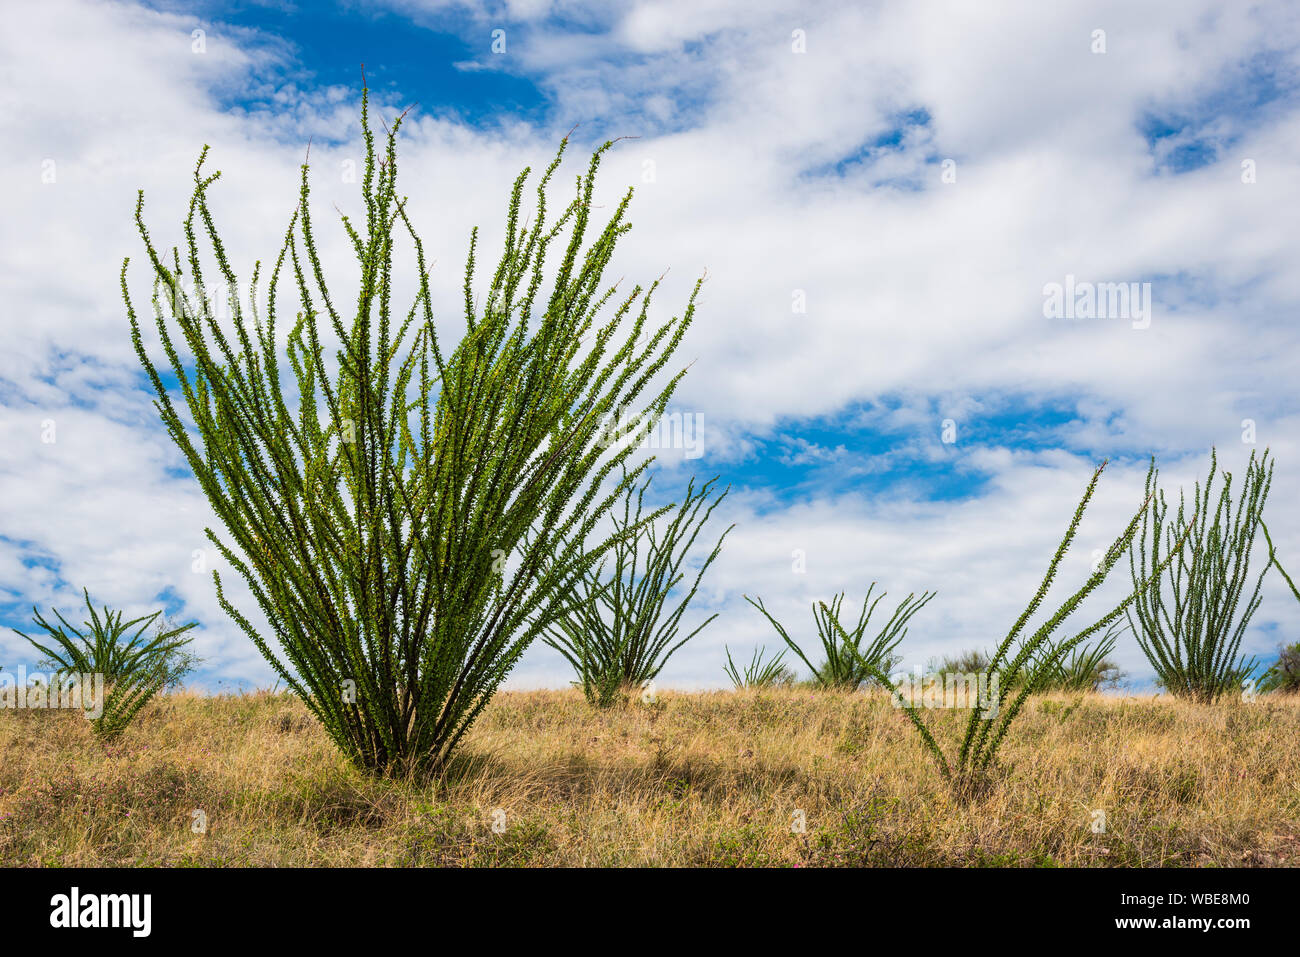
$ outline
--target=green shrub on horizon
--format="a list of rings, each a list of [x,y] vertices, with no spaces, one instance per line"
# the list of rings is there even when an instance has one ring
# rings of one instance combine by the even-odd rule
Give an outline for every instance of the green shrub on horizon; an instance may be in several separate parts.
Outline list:
[[[1117,687],[1125,674],[1109,657],[1113,652],[1119,636],[1128,626],[1116,621],[1096,642],[1079,644],[1062,656],[1055,656],[1055,644],[1049,641],[1031,657],[1042,666],[1030,669],[1036,677],[1035,692],[1067,692],[1096,691],[1109,687]],[[967,650],[955,656],[947,656],[929,665],[927,672],[937,674],[987,674],[992,656],[987,651]],[[1000,683],[1014,684],[1028,680],[1025,672],[1012,679],[1004,674],[999,676]]]
[[[883,592],[872,602],[871,598],[876,582],[869,586],[858,622],[850,631],[841,624],[839,617],[845,594],[841,593],[833,598],[829,606],[824,602],[813,603],[813,615],[817,633],[825,658],[815,666],[781,624],[768,612],[761,599],[744,598],[766,617],[786,644],[811,670],[814,683],[821,688],[854,692],[863,685],[877,681],[879,673],[886,673],[900,660],[895,650],[906,635],[908,621],[934,597],[934,593],[925,592],[918,599],[913,592],[903,600],[885,624],[866,645],[862,644],[876,607],[887,595]]]
[[[84,632],[71,624],[55,609],[58,624],[50,623],[33,607],[34,623],[48,634],[43,643],[17,629],[13,630],[45,656],[44,662],[62,676],[102,675],[104,696],[100,715],[92,719],[91,725],[96,734],[105,739],[115,738],[129,725],[139,711],[162,689],[177,686],[181,680],[200,660],[185,648],[193,639],[178,637],[198,625],[194,621],[178,628],[157,627],[152,637],[145,637],[145,631],[161,616],[162,610],[124,622],[122,612],[114,612],[106,605],[101,616],[92,603],[87,590],[82,590],[90,617],[83,624]]]
[[[1125,622],[1116,621],[1094,642],[1078,644],[1062,656],[1053,656],[1054,646],[1048,645],[1037,655],[1043,666],[1038,670],[1034,692],[1095,692],[1107,688],[1117,687],[1126,675],[1109,656],[1113,653],[1119,638],[1129,627]]]
[[[780,652],[771,659],[765,660],[766,649],[760,648],[755,650],[748,665],[741,670],[733,660],[728,647],[723,646],[728,660],[723,670],[736,689],[747,688],[764,688],[792,684],[795,676],[784,663],[784,651]]]

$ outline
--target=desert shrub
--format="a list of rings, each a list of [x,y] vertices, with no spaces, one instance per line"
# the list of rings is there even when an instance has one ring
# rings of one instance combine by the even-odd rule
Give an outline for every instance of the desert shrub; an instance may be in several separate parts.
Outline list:
[[[1300,642],[1279,648],[1279,659],[1264,672],[1257,686],[1257,690],[1265,692],[1300,693]]]
[[[1021,633],[1037,611],[1056,576],[1060,564],[1073,540],[1105,466],[1104,461],[1095,471],[1035,595],[987,663],[986,671],[1000,679],[995,683],[990,679],[985,700],[971,709],[961,747],[955,759],[950,761],[931,733],[914,700],[909,702],[883,672],[872,668],[873,676],[892,692],[895,699],[916,728],[924,746],[955,791],[964,797],[978,793],[1010,728],[1030,694],[1070,652],[1120,618],[1135,598],[1135,590],[1105,615],[1070,638],[1053,643],[1052,637],[1087,597],[1103,583],[1115,562],[1129,549],[1147,505],[1146,501],[1104,554],[1095,572],[1034,631],[1021,640]],[[1152,571],[1158,575],[1173,553]]]
[[[1281,692],[1289,694],[1300,692],[1300,641],[1293,645],[1284,645],[1278,649],[1278,659],[1261,678],[1256,688],[1262,692]],[[1277,569],[1296,598],[1300,603],[1300,588],[1296,588],[1296,584],[1278,559],[1278,552],[1273,545],[1273,537],[1269,533],[1269,527],[1260,520],[1260,528],[1269,547],[1269,564]]]
[[[1056,655],[1056,643],[1046,641],[1032,656],[1031,666],[1011,676],[1004,667],[999,676],[999,684],[1017,688],[1032,674],[1036,681],[1033,692],[1062,691],[1066,692],[1093,691],[1118,685],[1125,673],[1108,657],[1113,653],[1118,637],[1127,627],[1116,622],[1096,642],[1079,644],[1060,656]],[[988,674],[992,654],[978,650],[968,650],[953,656],[945,656],[936,663],[932,662],[926,671],[940,675]]]
[[[1293,693],[1300,692],[1300,642],[1279,648],[1279,658],[1263,675],[1257,687],[1262,691],[1277,691],[1285,693]],[[1278,569],[1296,599],[1300,602],[1300,589],[1278,561],[1275,548],[1266,525],[1261,520],[1261,528],[1266,538],[1270,559],[1270,564]]]
[[[991,654],[985,651],[975,650],[966,650],[954,656],[944,656],[936,663],[932,663],[927,671],[938,673],[982,673],[988,670]]]
[[[1125,674],[1117,664],[1110,659],[1120,635],[1128,629],[1126,624],[1115,621],[1106,632],[1094,642],[1078,644],[1062,656],[1056,656],[1054,645],[1046,646],[1037,656],[1043,665],[1036,669],[1037,681],[1033,690],[1039,692],[1093,692],[1118,686]]]
[[[339,214],[357,267],[355,307],[337,306],[317,248],[305,161],[294,211],[259,309],[259,263],[244,298],[210,210],[208,192],[220,173],[204,174],[202,152],[184,230],[186,253],[159,254],[144,224],[142,191],[135,218],[154,277],[153,315],[167,360],[161,372],[151,359],[127,287],[127,262],[121,280],[136,352],[154,387],[158,412],[226,530],[208,537],[248,586],[267,624],[261,629],[228,600],[220,574],[214,571],[217,599],[355,765],[378,773],[438,772],[521,655],[618,536],[589,548],[588,535],[641,470],[634,470],[603,495],[603,481],[628,458],[664,411],[684,368],[652,388],[691,323],[699,280],[682,315],[656,327],[646,319],[657,283],[623,292],[603,280],[632,198],[630,189],[589,242],[596,172],[609,142],[597,150],[557,220],[548,220],[549,187],[568,140],[540,178],[532,217],[521,209],[528,169],[513,183],[506,217],[504,250],[481,302],[474,295],[477,230],[472,231],[464,280],[464,331],[453,347],[438,336],[423,245],[398,191],[397,116],[377,150],[364,91],[360,119],[365,148],[360,223]],[[394,304],[395,248],[408,236],[414,268],[410,307]],[[278,300],[282,280],[294,290],[296,316],[285,331]],[[211,261],[229,294],[221,310],[205,283]],[[609,422],[623,414],[627,442],[611,443]],[[179,409],[163,375],[176,380],[185,405]]]
[[[616,535],[610,555],[600,566],[581,575],[569,608],[555,619],[543,641],[562,653],[574,668],[587,701],[603,708],[625,699],[628,689],[642,686],[656,678],[673,653],[717,617],[716,613],[679,639],[682,618],[708,568],[717,557],[731,525],[722,534],[697,571],[691,586],[671,608],[668,601],[685,577],[684,564],[699,533],[729,490],[717,491],[714,478],[697,489],[692,479],[681,502],[643,517],[644,495],[652,480],[648,478],[639,488],[629,487],[624,496],[622,517],[614,516]]]
[[[1240,688],[1258,664],[1237,654],[1242,637],[1261,600],[1260,591],[1267,564],[1255,580],[1253,591],[1247,593],[1253,545],[1271,483],[1273,468],[1267,449],[1258,461],[1252,451],[1238,501],[1233,505],[1231,473],[1223,472],[1223,485],[1216,498],[1214,492],[1218,456],[1212,450],[1210,471],[1203,487],[1198,480],[1189,501],[1180,489],[1177,511],[1171,515],[1164,491],[1159,489],[1154,463],[1147,476],[1148,509],[1144,510],[1138,548],[1130,553],[1130,569],[1137,596],[1129,612],[1129,621],[1161,687],[1175,695],[1209,703]],[[1176,556],[1173,562],[1161,559],[1161,548]]]
[[[767,649],[756,649],[748,665],[741,669],[734,662],[728,648],[723,646],[728,660],[723,670],[733,683],[734,688],[764,688],[793,683],[794,676],[784,663],[784,650],[771,658],[764,661]]]
[[[197,625],[193,622],[177,628],[157,626],[151,636],[145,634],[163,612],[123,621],[123,614],[104,607],[101,615],[94,607],[86,590],[82,590],[90,616],[79,630],[54,609],[58,624],[51,623],[33,607],[34,623],[47,634],[46,643],[13,629],[46,657],[42,664],[58,671],[61,681],[75,676],[102,675],[104,694],[101,713],[92,720],[92,730],[103,739],[111,739],[119,735],[147,703],[163,688],[176,686],[199,660],[187,648],[192,639],[179,637]],[[83,699],[88,687],[82,683],[83,707],[90,711]]]
[[[784,628],[765,608],[761,599],[745,598],[766,617],[787,645],[811,669],[814,681],[820,688],[853,691],[876,679],[876,674],[886,673],[901,659],[894,652],[906,634],[908,621],[934,597],[934,593],[925,592],[918,599],[913,592],[900,603],[889,619],[867,643],[863,644],[874,609],[887,595],[883,592],[872,601],[873,582],[868,590],[858,622],[851,630],[844,628],[839,617],[845,593],[835,596],[830,605],[820,601],[813,605],[814,622],[825,658],[815,666]]]

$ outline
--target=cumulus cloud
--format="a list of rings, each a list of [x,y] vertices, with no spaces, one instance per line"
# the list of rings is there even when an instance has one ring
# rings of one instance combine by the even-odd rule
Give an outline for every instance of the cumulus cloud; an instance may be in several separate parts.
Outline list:
[[[654,313],[675,314],[702,271],[709,277],[683,358],[694,363],[675,404],[705,417],[706,457],[662,452],[666,485],[692,472],[720,473],[736,486],[725,520],[738,522],[696,611],[724,613],[669,666],[667,683],[720,684],[721,645],[743,650],[776,637],[740,595],[760,593],[785,621],[805,621],[809,601],[879,580],[894,596],[939,589],[909,634],[910,658],[994,643],[1029,597],[1096,458],[1117,456],[1090,524],[1101,539],[1137,505],[1145,456],[1155,451],[1170,483],[1193,480],[1213,443],[1239,458],[1243,418],[1280,457],[1272,512],[1280,549],[1300,553],[1289,489],[1297,478],[1294,389],[1299,238],[1286,213],[1300,200],[1299,17],[1290,4],[1157,3],[873,4],[704,2],[471,4],[393,0],[387,15],[416,29],[462,34],[472,65],[529,79],[548,100],[542,119],[505,116],[478,127],[455,117],[431,90],[384,95],[388,115],[415,98],[426,104],[408,119],[401,174],[433,260],[437,312],[454,325],[469,228],[482,225],[484,250],[500,243],[504,192],[522,165],[542,165],[574,122],[576,147],[627,134],[608,158],[598,201],[608,209],[628,183],[638,190],[617,269],[638,280],[668,272]],[[207,573],[192,570],[211,514],[158,425],[135,365],[116,284],[123,255],[140,256],[131,216],[137,187],[147,188],[146,215],[159,243],[177,243],[195,157],[204,142],[224,176],[213,203],[242,273],[279,248],[309,138],[320,214],[357,204],[343,170],[359,160],[355,89],[316,83],[291,38],[226,24],[216,4],[199,17],[166,7],[60,1],[11,11],[1,42],[6,230],[0,245],[5,349],[0,350],[1,568],[6,623],[20,624],[27,604],[73,606],[81,588],[138,612],[166,600],[177,614],[200,619],[209,677],[268,683],[271,672],[217,608]],[[1043,287],[1070,276],[1089,282],[1151,282],[1154,305],[1149,329],[1116,319],[1046,319]],[[1248,642],[1266,652],[1297,623],[1289,596],[1271,592]],[[557,656],[535,648],[511,680],[528,686],[567,680]],[[970,495],[934,497],[931,468],[987,477]],[[1067,408],[1067,421],[1016,427],[1006,409]],[[330,270],[349,270],[342,232],[321,227]],[[0,639],[1,663],[24,652],[12,635]],[[949,448],[938,437],[949,417],[962,437]],[[805,576],[789,570],[794,548],[810,556]],[[491,53],[490,34],[506,30],[506,53]],[[774,462],[787,470],[776,487],[764,478]],[[1121,663],[1146,670],[1130,642]],[[864,451],[852,435],[887,435]],[[828,424],[828,434],[801,435],[808,422]]]

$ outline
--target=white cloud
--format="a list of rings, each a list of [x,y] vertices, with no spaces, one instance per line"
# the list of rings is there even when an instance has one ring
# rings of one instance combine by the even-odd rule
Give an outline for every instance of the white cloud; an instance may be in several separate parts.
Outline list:
[[[1281,461],[1271,509],[1283,554],[1300,554],[1290,496],[1298,472],[1293,395],[1300,240],[1287,213],[1300,201],[1300,114],[1294,94],[1300,19],[1288,3],[1081,4],[803,6],[688,2],[633,5],[619,16],[603,5],[565,4],[563,14],[592,32],[557,29],[529,2],[473,14],[456,4],[394,4],[423,23],[476,31],[501,21],[511,32],[507,68],[533,78],[555,103],[545,129],[514,121],[479,130],[428,110],[409,119],[401,173],[433,259],[439,314],[454,329],[469,227],[483,225],[482,250],[499,248],[504,192],[521,166],[544,164],[562,132],[581,119],[577,138],[640,133],[610,154],[599,200],[607,209],[627,182],[639,186],[617,273],[648,280],[670,267],[655,313],[675,314],[701,270],[710,275],[683,357],[694,362],[676,404],[705,414],[709,456],[669,461],[710,475],[755,457],[758,439],[797,432],[797,420],[892,395],[903,403],[890,420],[906,449],[927,450],[939,428],[930,397],[966,426],[991,394],[1079,400],[1084,419],[1070,433],[1071,448],[1160,455],[1170,481],[1203,471],[1208,445],[1237,446],[1241,419],[1252,418]],[[198,146],[212,143],[211,168],[224,170],[213,203],[242,273],[279,248],[307,138],[315,137],[313,193],[327,263],[347,271],[345,244],[326,213],[357,203],[340,164],[357,159],[355,90],[312,87],[289,63],[290,45],[184,15],[66,0],[6,12],[0,169],[7,196],[1,267],[0,433],[10,453],[0,465],[0,561],[6,593],[29,603],[75,605],[74,590],[54,590],[55,576],[140,611],[167,585],[205,625],[200,650],[231,677],[269,681],[269,670],[217,608],[207,579],[188,570],[210,514],[193,483],[168,474],[181,465],[141,391],[116,286],[121,256],[141,254],[131,221],[136,187],[147,188],[146,214],[157,241],[176,242]],[[806,621],[808,601],[848,588],[850,604],[877,578],[896,596],[934,586],[941,596],[919,616],[909,638],[922,656],[992,642],[1028,598],[1087,475],[1081,455],[978,451],[957,458],[994,476],[985,496],[956,504],[900,495],[816,491],[793,504],[740,488],[728,502],[738,525],[708,583],[724,614],[669,667],[669,683],[720,683],[720,650],[775,638],[739,593],[758,591],[790,623]],[[1153,281],[1157,313],[1147,331],[1110,321],[1044,320],[1041,287],[1068,274],[1099,281]],[[1151,111],[1193,117],[1192,129],[1151,152],[1138,127]],[[1141,477],[1117,468],[1097,528],[1116,529]],[[1218,152],[1208,166],[1175,176],[1160,163],[1195,134]],[[554,657],[536,648],[514,681],[563,680]],[[895,148],[868,149],[914,109],[930,116]],[[1259,617],[1295,629],[1294,603],[1274,587]],[[809,576],[790,576],[788,552],[808,548]],[[1268,81],[1292,91],[1260,107],[1257,85]],[[240,110],[224,105],[251,88],[265,107]],[[1089,53],[1091,30],[1107,30],[1107,53]],[[1253,630],[1253,650],[1266,651],[1280,634]],[[1258,183],[1241,183],[1241,160],[1257,161]],[[43,420],[57,421],[58,444],[40,443]],[[956,159],[957,182],[940,182],[941,159]],[[807,54],[790,51],[793,29],[807,31]],[[192,29],[206,29],[206,53],[192,53]],[[805,291],[807,313],[792,312],[793,290]],[[833,451],[811,443],[796,454],[817,458]],[[0,637],[0,663],[21,649]],[[42,183],[43,161],[53,160],[56,182]],[[1130,641],[1123,664],[1143,671]]]

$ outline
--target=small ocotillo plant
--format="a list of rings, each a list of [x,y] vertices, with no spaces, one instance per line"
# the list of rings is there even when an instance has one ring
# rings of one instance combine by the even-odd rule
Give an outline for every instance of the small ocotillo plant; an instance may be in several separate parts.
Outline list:
[[[894,698],[920,734],[923,745],[957,793],[965,797],[976,793],[988,774],[1011,725],[1030,694],[1063,658],[1093,635],[1107,628],[1122,616],[1135,597],[1133,592],[1091,625],[1047,651],[1054,633],[1090,594],[1103,583],[1115,562],[1130,548],[1146,506],[1146,501],[1105,553],[1097,569],[1046,621],[1027,637],[1017,642],[1031,617],[1037,612],[1073,539],[1107,462],[1103,462],[1095,471],[1036,593],[988,662],[988,674],[997,677],[996,688],[991,680],[987,696],[980,707],[972,708],[960,750],[953,761],[949,760],[922,718],[914,700],[910,703],[884,673],[873,669],[873,676],[892,692]],[[1163,559],[1166,564],[1175,552]]]
[[[656,328],[646,317],[657,283],[623,292],[603,279],[618,239],[626,232],[630,189],[591,239],[594,179],[609,142],[596,151],[559,219],[548,221],[549,187],[568,140],[540,178],[531,223],[521,210],[528,169],[513,184],[505,224],[505,248],[480,303],[474,296],[478,230],[472,231],[464,280],[464,332],[449,348],[436,330],[426,254],[397,186],[399,116],[377,150],[364,89],[360,116],[365,148],[360,224],[341,214],[341,228],[358,267],[355,306],[337,304],[317,244],[305,161],[294,211],[259,310],[260,262],[252,273],[246,308],[207,198],[218,173],[204,174],[202,151],[184,229],[186,252],[159,253],[145,227],[141,192],[135,218],[154,277],[153,316],[167,361],[162,373],[150,358],[122,268],[122,286],[136,352],[156,391],[155,405],[226,531],[208,538],[249,587],[267,623],[263,629],[229,601],[219,572],[213,575],[219,602],[353,763],[384,774],[438,773],[522,653],[571,597],[575,585],[617,539],[587,543],[591,531],[640,472],[635,469],[602,498],[601,484],[634,450],[664,409],[684,371],[660,374],[690,325],[702,279],[696,282],[684,314]],[[393,302],[398,243],[405,235],[414,255],[410,308]],[[211,261],[228,291],[229,322],[218,312],[204,274]],[[284,330],[279,300],[282,282],[294,289],[296,316]],[[626,444],[609,441],[609,420],[626,408]],[[163,375],[174,377],[185,404],[182,411]]]
[[[1174,695],[1210,703],[1225,693],[1239,691],[1258,663],[1237,654],[1244,632],[1261,600],[1261,584],[1269,565],[1262,570],[1248,594],[1251,552],[1271,483],[1273,467],[1267,449],[1258,461],[1252,451],[1238,501],[1234,509],[1231,473],[1223,473],[1223,486],[1215,498],[1216,454],[1212,451],[1210,472],[1203,487],[1198,480],[1189,502],[1180,489],[1177,511],[1172,514],[1163,490],[1158,490],[1154,466],[1148,476],[1149,509],[1145,511],[1136,553],[1130,553],[1130,567],[1135,588],[1145,580],[1151,583],[1139,590],[1128,616],[1141,648],[1155,670],[1159,685]],[[1161,548],[1172,548],[1183,527],[1191,530],[1177,560],[1164,564],[1163,575],[1152,572],[1161,562]],[[1189,524],[1189,513],[1195,513],[1197,519]]]
[[[192,639],[179,637],[196,626],[195,621],[173,630],[159,626],[151,637],[145,634],[162,611],[123,622],[123,615],[105,606],[101,616],[92,603],[87,591],[82,589],[90,617],[83,624],[84,631],[72,625],[55,609],[59,624],[50,623],[33,607],[34,623],[48,635],[44,643],[18,630],[14,630],[45,656],[47,661],[62,677],[102,675],[104,696],[101,713],[92,720],[92,730],[103,739],[115,738],[127,727],[141,709],[163,688],[175,686],[198,660],[185,649]]]
[[[780,652],[770,659],[765,660],[766,649],[756,649],[749,664],[740,669],[730,655],[729,648],[723,646],[728,660],[724,670],[736,689],[747,688],[765,688],[787,683],[793,677],[783,662],[785,651]]]
[[[622,517],[613,517],[617,536],[607,561],[581,576],[570,609],[555,619],[543,640],[571,662],[588,702],[604,708],[625,699],[630,688],[640,687],[657,677],[673,653],[717,617],[716,613],[679,639],[682,618],[708,569],[717,557],[732,526],[727,527],[700,566],[691,585],[672,608],[668,600],[685,578],[684,563],[698,535],[730,489],[716,490],[716,477],[697,489],[692,478],[682,501],[643,517],[644,495],[651,482],[650,477],[638,488],[630,486],[623,497]]]
[[[1079,644],[1063,657],[1054,655],[1055,646],[1050,644],[1034,658],[1043,661],[1043,667],[1035,670],[1038,676],[1034,691],[1086,692],[1099,690],[1103,687],[1116,685],[1123,679],[1123,671],[1108,658],[1116,647],[1119,636],[1129,628],[1126,623],[1114,622],[1096,642]]]
[[[885,625],[864,646],[863,641],[876,606],[887,594],[883,592],[872,601],[873,582],[867,592],[858,623],[851,630],[844,627],[838,619],[845,594],[836,595],[829,606],[824,602],[814,603],[813,613],[817,634],[826,657],[820,664],[814,665],[785,629],[765,608],[761,599],[745,598],[767,618],[787,645],[811,670],[815,683],[821,688],[854,692],[865,683],[877,680],[877,675],[887,673],[898,660],[895,650],[906,635],[908,621],[935,596],[928,591],[918,598],[913,593],[901,602]]]

